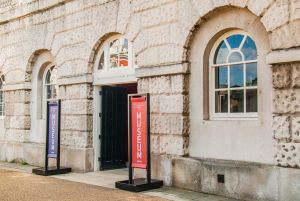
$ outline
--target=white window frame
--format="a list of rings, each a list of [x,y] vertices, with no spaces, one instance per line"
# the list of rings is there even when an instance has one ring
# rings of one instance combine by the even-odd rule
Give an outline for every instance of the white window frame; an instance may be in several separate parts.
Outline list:
[[[47,100],[48,101],[54,101],[58,100],[59,94],[59,90],[56,91],[56,98],[54,99],[47,99],[47,86],[52,85],[57,85],[57,83],[53,84],[46,84],[46,76],[48,72],[52,67],[57,68],[54,64],[53,65],[52,63],[48,65],[45,69],[43,74],[42,87],[43,90],[42,95],[43,93],[42,98],[42,118],[45,119],[46,117]]]
[[[244,43],[247,37],[244,37],[238,50],[235,49],[233,50],[229,48],[230,46],[225,39],[232,35],[239,34],[243,35],[248,36],[255,42],[251,36],[247,32],[240,30],[234,30],[228,32],[219,38],[215,43],[210,53],[209,62],[209,112],[211,120],[258,120],[258,112],[246,112],[246,89],[257,89],[257,107],[259,112],[259,95],[258,90],[259,92],[259,86],[254,86],[246,87],[246,64],[253,63],[257,63],[257,69],[259,68],[258,64],[258,60],[251,60],[240,62],[227,63],[221,64],[214,64],[214,60],[217,48],[224,39],[226,45],[230,51],[227,57],[227,61],[232,52],[239,52],[242,56],[244,61],[244,54],[240,51],[241,47]],[[215,68],[217,67],[234,65],[235,64],[243,64],[244,72],[244,86],[237,88],[230,88],[230,71],[227,73],[228,77],[228,87],[223,89],[215,89]],[[244,113],[230,113],[230,91],[235,90],[244,89]],[[228,91],[228,113],[215,113],[215,91]],[[257,72],[258,81],[259,80],[259,76]]]
[[[2,75],[1,74],[0,79],[1,84],[0,93],[2,93],[2,102],[0,102],[0,106],[2,110],[2,114],[0,114],[0,119],[3,119],[5,116],[5,95],[3,89],[5,79],[3,79],[4,77],[4,75]]]

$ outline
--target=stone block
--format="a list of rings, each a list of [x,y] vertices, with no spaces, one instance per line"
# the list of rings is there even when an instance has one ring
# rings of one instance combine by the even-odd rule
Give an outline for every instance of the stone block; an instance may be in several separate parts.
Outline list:
[[[170,93],[171,91],[171,81],[170,76],[161,76],[159,77],[155,77],[150,79],[149,82],[149,92],[152,94],[163,94]]]
[[[273,50],[278,49],[283,49],[287,48],[296,47],[300,45],[300,38],[298,37],[296,37],[300,35],[300,21],[298,20],[289,23],[278,28],[270,33],[270,43],[271,47]]]
[[[20,142],[24,142],[28,141],[28,139],[30,135],[30,130],[20,129],[12,128],[8,128],[7,130],[6,128],[5,136],[5,140],[7,141]]]
[[[5,119],[5,128],[23,129],[28,130],[26,129],[30,129],[31,123],[30,116],[6,116]]]
[[[279,199],[277,200],[284,201],[294,201],[299,200],[300,196],[300,190],[299,192],[300,186],[300,182],[299,184],[300,176],[300,171],[299,169],[287,168],[280,168],[279,177],[279,184],[280,182],[279,189]]]
[[[154,179],[159,179],[163,180],[165,186],[171,186],[172,184],[172,156],[153,154],[151,156],[151,166],[152,174]]]
[[[138,89],[138,93],[149,93],[149,83],[150,79],[148,78],[140,78],[142,79],[138,79],[137,87]]]
[[[93,116],[89,115],[74,115],[76,116],[70,115],[62,115],[61,120],[61,128],[62,130],[77,131],[92,131],[93,125]]]
[[[159,154],[160,148],[160,135],[156,134],[151,134],[151,153],[154,154]]]
[[[204,16],[214,9],[213,1],[211,0],[202,0],[200,4],[199,0],[191,0],[191,4],[192,3],[194,7],[197,11],[200,17],[203,17]]]
[[[171,90],[173,94],[176,93],[187,93],[189,88],[189,84],[188,80],[189,81],[187,76],[185,75],[173,75],[175,76],[171,76]]]
[[[292,127],[291,125],[292,138],[294,142],[295,141],[300,142],[300,117],[292,117],[291,122]]]
[[[28,90],[16,90],[12,91],[6,91],[5,94],[4,99],[5,97],[5,102],[8,103],[28,103],[30,102],[30,98],[31,92]]]
[[[66,115],[82,115],[86,114],[91,115],[93,114],[93,104],[92,100],[84,99],[80,99],[78,100],[63,100],[62,102],[61,111],[62,109],[61,114]]]
[[[201,191],[201,179],[202,165],[200,161],[189,158],[175,158],[173,159],[172,160],[172,180],[173,186],[189,190],[197,191]]]
[[[272,77],[273,75],[273,87],[276,88],[288,88],[290,86],[291,80],[291,65],[287,64],[282,64],[284,65],[276,65],[272,67],[273,72]]]
[[[63,130],[62,132],[61,130],[61,144],[66,146],[70,146],[76,148],[92,148],[93,144],[93,138],[92,140],[93,135],[92,132],[71,131],[69,131]]]
[[[151,113],[159,113],[159,101],[160,97],[159,95],[155,96],[156,95],[150,95],[150,107]]]
[[[298,0],[291,0],[290,4],[291,16],[291,20],[294,20],[292,21],[300,19],[300,1]]]
[[[280,140],[281,139],[289,139],[291,137],[290,132],[290,117],[284,116],[276,116],[274,117],[273,118],[273,127],[272,125],[273,133],[275,138]]]
[[[188,96],[179,94],[175,95],[164,95],[160,96],[160,102],[159,109],[160,113],[188,113],[189,109],[189,103]]]
[[[292,87],[297,88],[299,88],[300,86],[300,64],[299,62],[297,63],[293,63],[292,66]]]
[[[162,115],[152,114],[151,117],[151,131],[152,133],[165,134],[172,134],[183,135],[188,134],[189,130],[189,128],[188,117],[183,116],[179,115]]]
[[[274,3],[274,0],[249,0],[247,4],[247,6],[251,12],[252,12],[258,16],[262,16],[261,15],[270,5]]]
[[[282,166],[285,167],[300,167],[300,144],[294,143],[279,143],[276,145],[275,160],[276,165]]]
[[[287,90],[276,90],[274,91],[273,104],[273,111],[278,114],[281,113],[292,113],[299,112],[300,110],[300,90],[298,89],[291,89]]]
[[[267,10],[261,19],[261,20],[266,28],[267,31],[271,31],[285,24],[289,21],[289,0],[276,0],[274,4]]]
[[[185,155],[189,152],[188,151],[189,138],[184,136],[174,135],[161,135],[160,138],[160,154],[174,155],[181,156]]]
[[[92,88],[91,84],[78,84],[76,85],[72,85],[60,86],[59,89],[60,94],[59,92],[60,97],[62,100],[67,99],[92,99],[93,97],[93,86]]]
[[[6,103],[5,106],[5,115],[8,116],[19,116],[30,115],[30,105],[27,103]]]
[[[93,155],[94,149],[90,148],[91,149],[81,148],[77,148],[67,147],[63,146],[62,148],[61,146],[61,165],[67,167],[71,167],[72,169],[72,171],[79,172],[86,172],[93,171],[93,164],[94,166]]]

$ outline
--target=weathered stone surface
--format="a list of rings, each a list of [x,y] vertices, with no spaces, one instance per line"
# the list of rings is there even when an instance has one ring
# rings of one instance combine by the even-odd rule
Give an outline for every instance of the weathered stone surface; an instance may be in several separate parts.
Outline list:
[[[290,134],[290,117],[284,116],[275,116],[273,119],[273,133],[275,138],[278,139],[289,139],[291,135]]]
[[[291,120],[291,126],[292,124],[291,128],[292,136],[293,141],[295,141],[299,142],[300,140],[300,117],[293,117]]]
[[[289,64],[284,64],[282,65],[276,65],[272,67],[273,73],[273,87],[276,88],[286,88],[290,86],[291,80],[291,65]]]
[[[290,6],[291,14],[291,20],[295,20],[300,19],[300,1],[298,0],[291,0]]]
[[[268,9],[261,19],[266,28],[267,31],[271,31],[284,24],[288,22],[289,18],[289,0],[276,0],[274,4]]]
[[[262,13],[266,11],[266,10],[270,5],[274,3],[274,0],[262,0],[264,1],[258,0],[249,0],[247,4],[248,7],[250,11],[251,11],[258,16],[261,16]]]
[[[293,63],[292,66],[292,86],[296,88],[297,86],[297,88],[300,87],[300,63]]]
[[[189,130],[189,128],[188,117],[186,117],[179,115],[156,115],[152,114],[151,117],[151,132],[161,134],[174,134],[181,135],[188,134]]]
[[[189,152],[188,151],[189,138],[187,137],[176,135],[161,135],[160,138],[160,154],[164,154],[181,156],[185,155]]]
[[[280,143],[276,145],[276,148],[275,161],[277,165],[287,167],[300,167],[300,152],[299,144],[291,143]]]
[[[300,33],[300,21],[298,20],[297,20],[282,26],[274,30],[270,35],[270,43],[271,47],[273,50],[278,49],[283,49],[287,48],[296,47],[300,45],[300,38],[298,37]]]
[[[61,144],[67,146],[75,147],[80,148],[92,148],[93,141],[92,140],[92,132],[88,132],[72,131],[62,131],[61,134]]]
[[[61,120],[61,128],[62,130],[77,131],[92,131],[93,125],[93,118],[90,114],[90,116],[84,115],[78,115],[74,116],[66,115],[62,115]]]
[[[30,116],[6,116],[5,119],[5,128],[22,129],[30,129],[31,123]]]
[[[64,115],[68,114],[77,115],[84,115],[82,114],[92,115],[93,113],[93,104],[91,100],[84,99],[80,99],[78,100],[66,100],[62,101],[62,107],[61,105],[62,111],[60,112]]]
[[[93,94],[92,87],[90,84],[80,84],[78,85],[74,85],[60,86],[59,91],[60,98],[64,100],[65,99],[91,99]]]
[[[292,113],[299,112],[300,110],[300,90],[298,89],[290,89],[288,90],[276,90],[274,91],[273,102],[273,109],[274,113]]]
[[[19,116],[30,115],[30,104],[26,103],[6,103],[5,106],[5,115],[8,116]]]
[[[169,76],[163,76],[159,77],[151,78],[149,81],[149,92],[152,94],[163,94],[170,93],[171,91],[171,80]]]
[[[177,95],[162,95],[160,98],[159,109],[160,113],[188,113],[189,109],[189,107],[188,96],[179,94]]]

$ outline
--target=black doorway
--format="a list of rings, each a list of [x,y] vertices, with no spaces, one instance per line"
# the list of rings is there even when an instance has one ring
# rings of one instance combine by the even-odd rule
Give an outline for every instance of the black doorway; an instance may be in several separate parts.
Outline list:
[[[111,86],[103,86],[100,93],[101,103],[101,112],[100,114],[101,132],[99,137],[100,141],[100,156],[99,160],[100,164],[100,170],[108,170],[112,169],[125,168],[128,161],[128,113],[127,98],[128,94],[137,93],[137,86],[135,82],[134,84],[130,84]]]

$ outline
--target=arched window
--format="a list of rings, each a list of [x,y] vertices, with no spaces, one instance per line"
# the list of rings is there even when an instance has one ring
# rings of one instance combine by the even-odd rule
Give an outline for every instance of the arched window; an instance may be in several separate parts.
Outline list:
[[[4,112],[5,108],[5,103],[4,96],[3,87],[4,83],[5,79],[4,81],[4,77],[3,74],[0,78],[0,116],[4,116],[5,114],[5,110]]]
[[[43,84],[44,92],[44,96],[43,100],[46,101],[56,100],[58,96],[58,92],[57,77],[57,69],[55,66],[51,65],[49,66],[51,67],[46,68],[44,75]]]
[[[111,38],[104,43],[100,51],[99,61],[97,61],[97,70],[103,70],[110,71],[108,70],[127,68],[132,66],[132,59],[130,59],[132,56],[131,50],[131,46],[128,41],[129,40],[119,35],[118,35]]]
[[[257,83],[258,79],[257,74],[257,50],[256,45],[252,38],[247,33],[238,31],[228,33],[218,40],[212,50],[210,60],[210,109],[212,118],[225,117],[257,117],[258,107]]]

